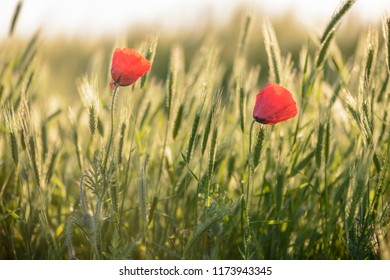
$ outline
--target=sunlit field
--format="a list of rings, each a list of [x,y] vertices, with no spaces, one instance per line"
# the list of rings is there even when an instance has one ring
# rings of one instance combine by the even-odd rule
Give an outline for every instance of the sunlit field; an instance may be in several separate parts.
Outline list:
[[[89,41],[44,38],[39,31],[30,38],[17,38],[12,35],[18,19],[18,10],[10,24],[9,36],[0,43],[0,259],[348,259],[390,259],[390,84],[390,18],[384,16],[380,24],[371,26],[355,23],[348,13],[355,1],[345,1],[320,30],[306,30],[287,18],[272,21],[257,14],[256,9],[242,9],[225,27],[210,25],[195,32],[157,33],[146,29],[124,35],[121,40],[104,39]],[[256,96],[269,82],[288,89],[296,103],[298,114],[274,124],[263,124],[253,118]],[[120,78],[111,76],[112,60],[115,48],[134,48],[152,67],[135,82],[125,86],[119,86]]]

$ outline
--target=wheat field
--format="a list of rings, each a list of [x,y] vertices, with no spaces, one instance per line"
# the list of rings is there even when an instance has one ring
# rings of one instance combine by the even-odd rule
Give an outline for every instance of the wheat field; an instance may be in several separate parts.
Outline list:
[[[353,46],[346,51],[345,44],[348,39],[339,38],[340,28],[354,2],[350,0],[342,4],[319,33],[312,31],[291,48],[287,41],[297,40],[293,32],[280,35],[272,22],[265,18],[258,20],[255,11],[247,9],[240,13],[240,26],[229,34],[204,30],[196,43],[151,33],[121,42],[105,40],[95,47],[73,48],[63,42],[44,42],[39,32],[27,40],[13,39],[12,34],[18,18],[18,8],[11,24],[9,37],[3,41],[0,50],[0,259],[341,259],[390,259],[390,158],[390,85],[390,17],[384,17],[381,24],[359,32]],[[273,82],[290,89],[297,104],[298,114],[295,118],[273,125],[264,125],[253,121],[252,116],[256,95],[267,82]],[[152,70],[131,86],[119,88],[115,100],[112,96],[109,72],[113,48],[134,47],[152,63]],[[262,61],[253,59],[253,49],[262,52]],[[68,59],[56,58],[56,53],[64,53]]]

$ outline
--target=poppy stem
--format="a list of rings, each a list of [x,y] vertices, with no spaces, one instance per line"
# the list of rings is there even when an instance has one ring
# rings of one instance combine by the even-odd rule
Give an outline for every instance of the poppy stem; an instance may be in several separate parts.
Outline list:
[[[106,171],[107,163],[112,143],[113,138],[114,122],[114,110],[116,94],[118,89],[119,85],[115,84],[115,86],[113,90],[110,117],[111,117],[110,122],[110,136],[108,145],[103,165],[104,171]]]
[[[244,209],[242,209],[242,219],[245,219],[245,221],[242,221],[242,226],[244,245],[244,249],[245,259],[248,259],[250,254],[249,250],[250,234],[250,206],[251,206],[249,202],[249,193],[250,185],[252,181],[252,176],[254,167],[253,166],[253,159],[251,145],[252,147],[252,133],[254,125],[256,121],[257,120],[253,120],[250,127],[249,136],[249,142],[248,155],[247,164],[248,168],[247,187],[245,195],[244,204]],[[252,186],[252,193],[253,191],[253,184]]]
[[[249,189],[250,183],[252,179],[253,168],[253,164],[252,145],[252,133],[254,125],[256,122],[256,120],[253,120],[250,127],[249,136],[249,140],[248,159],[248,164],[249,170],[248,174],[247,187],[246,199],[247,203],[249,199]],[[249,206],[248,207],[249,209]]]

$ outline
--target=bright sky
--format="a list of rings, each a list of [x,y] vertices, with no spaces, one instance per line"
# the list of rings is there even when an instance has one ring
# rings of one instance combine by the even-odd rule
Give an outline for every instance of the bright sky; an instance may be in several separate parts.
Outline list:
[[[16,30],[17,35],[29,35],[41,27],[47,35],[64,34],[70,36],[77,35],[77,36],[110,34],[115,36],[134,26],[141,24],[147,24],[159,29],[174,30],[181,27],[191,27],[211,18],[216,22],[228,21],[236,7],[246,3],[251,7],[259,7],[263,14],[271,17],[280,15],[287,11],[292,10],[297,19],[308,25],[325,23],[342,1],[338,0],[126,0],[37,0],[25,0]],[[390,14],[390,0],[357,0],[351,12],[359,15],[359,19],[373,22],[382,18],[385,13]],[[19,0],[0,0],[0,38],[4,38],[7,34],[14,10]]]

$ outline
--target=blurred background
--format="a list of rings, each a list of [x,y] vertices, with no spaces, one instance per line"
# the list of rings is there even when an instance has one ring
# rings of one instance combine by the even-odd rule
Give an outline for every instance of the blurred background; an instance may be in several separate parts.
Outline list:
[[[238,9],[245,5],[260,11],[262,15],[274,18],[288,17],[308,27],[317,27],[323,24],[340,4],[341,0],[254,0],[174,0],[144,0],[140,1],[128,0],[87,0],[83,1],[73,0],[23,0],[24,9],[21,13],[16,33],[20,36],[29,35],[41,27],[45,34],[52,36],[64,35],[68,37],[103,36],[117,36],[129,31],[134,31],[140,26],[172,32],[187,28],[195,29],[210,24],[227,24]],[[361,21],[375,22],[380,19],[386,8],[390,9],[390,0],[358,0],[350,12]],[[0,26],[5,27],[11,22],[12,14],[19,0],[2,0],[0,6]],[[7,34],[7,28],[1,28],[0,35],[3,39]]]
[[[266,78],[267,66],[261,31],[261,25],[264,18],[269,17],[274,27],[279,41],[282,54],[292,53],[293,61],[297,61],[302,44],[307,43],[309,39],[321,33],[327,21],[342,2],[341,0],[321,0],[317,1],[305,0],[249,0],[245,1],[233,0],[148,0],[136,1],[114,0],[107,1],[97,0],[92,1],[64,0],[55,1],[45,0],[1,0],[0,5],[0,42],[7,42],[0,45],[0,52],[7,52],[11,49],[16,52],[23,50],[34,35],[39,31],[37,43],[41,49],[38,58],[41,72],[37,78],[44,79],[40,84],[40,90],[56,95],[77,97],[75,81],[86,72],[91,73],[103,70],[107,73],[105,79],[100,79],[100,85],[108,84],[110,56],[114,47],[128,47],[139,48],[140,42],[157,33],[159,40],[156,57],[152,70],[153,76],[157,79],[166,80],[170,50],[175,45],[181,45],[184,50],[186,63],[190,62],[193,55],[207,38],[218,43],[222,49],[221,60],[226,66],[225,82],[229,77],[229,73],[239,37],[243,12],[250,10],[255,14],[255,21],[248,38],[248,63],[259,64],[262,69],[262,77]],[[356,46],[359,35],[372,27],[377,27],[386,12],[390,11],[390,0],[358,0],[343,21],[336,38],[343,54],[347,57]],[[15,10],[19,2],[22,4],[17,22],[11,36],[9,31]]]

